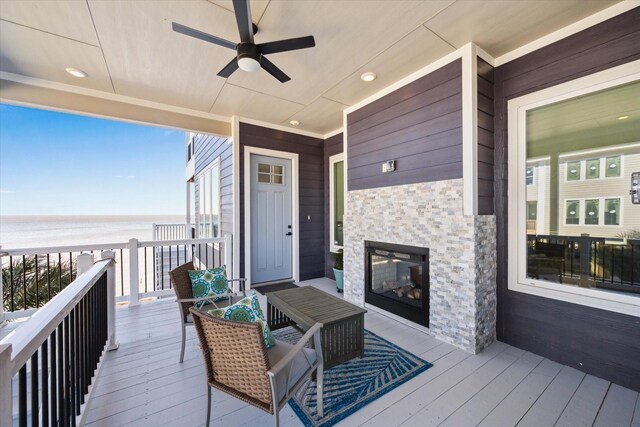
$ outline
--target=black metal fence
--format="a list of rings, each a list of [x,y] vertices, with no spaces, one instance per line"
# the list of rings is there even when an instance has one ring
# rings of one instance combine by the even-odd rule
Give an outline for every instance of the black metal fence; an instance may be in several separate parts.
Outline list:
[[[594,287],[634,293],[640,293],[640,240],[612,240],[585,234],[579,236],[528,235],[527,270],[529,276],[555,282],[574,284],[584,287]]]
[[[74,426],[86,397],[108,337],[107,315],[107,275],[106,270],[57,326],[49,336],[18,371],[17,378],[17,415],[17,425],[22,426],[49,426]]]

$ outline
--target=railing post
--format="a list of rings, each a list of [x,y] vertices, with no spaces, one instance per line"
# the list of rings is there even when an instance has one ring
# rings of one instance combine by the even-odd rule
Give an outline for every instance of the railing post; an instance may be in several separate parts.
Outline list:
[[[78,255],[76,260],[77,266],[77,274],[78,276],[86,272],[92,267],[94,262],[94,258],[93,254],[87,253],[83,253]]]
[[[115,259],[116,255],[114,251],[103,251],[101,255],[103,260],[108,259],[112,260],[107,270],[107,330],[108,334],[107,347],[107,351],[115,350],[120,346],[116,338],[116,317],[115,303],[116,281],[116,263]]]
[[[0,344],[0,426],[9,426],[13,425],[13,407],[12,400],[13,396],[12,387],[12,366],[11,362],[12,344]]]
[[[589,234],[582,233],[580,237],[580,273],[579,286],[587,288],[590,287],[590,265],[591,247],[590,243]]]
[[[224,240],[225,250],[225,257],[224,262],[226,266],[228,273],[228,277],[235,279],[235,272],[233,271],[232,252],[233,254],[232,245],[232,235],[227,233],[224,237],[225,241]]]
[[[157,225],[158,224],[154,223],[152,225],[152,240],[157,240]]]
[[[139,297],[139,282],[138,249],[138,240],[134,238],[129,240],[129,283],[129,307],[137,306],[140,304]]]
[[[3,282],[2,267],[3,267],[2,258],[3,254],[2,250],[2,246],[0,244],[0,327],[4,326],[5,322],[4,305],[3,294],[4,296],[3,285],[4,287]]]

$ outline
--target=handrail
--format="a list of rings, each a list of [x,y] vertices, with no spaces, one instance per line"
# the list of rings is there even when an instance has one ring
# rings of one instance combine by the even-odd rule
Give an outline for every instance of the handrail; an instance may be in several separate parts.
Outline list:
[[[63,246],[39,247],[29,248],[31,247],[23,248],[9,249],[3,248],[1,256],[16,256],[40,254],[53,253],[83,252],[104,250],[123,249],[128,248],[128,243],[108,243],[104,244],[75,245]]]
[[[220,237],[218,238],[206,238],[190,239],[168,240],[162,240],[140,241],[138,243],[138,247],[150,247],[167,246],[171,246],[189,244],[198,244],[219,243],[223,243],[226,241],[226,237]]]
[[[73,282],[31,316],[31,318],[0,341],[0,345],[7,344],[12,344],[11,362],[13,376],[17,373],[18,369],[26,363],[32,355],[53,332],[56,328],[89,290],[105,272],[113,261],[107,259],[96,262],[86,273],[81,275]]]

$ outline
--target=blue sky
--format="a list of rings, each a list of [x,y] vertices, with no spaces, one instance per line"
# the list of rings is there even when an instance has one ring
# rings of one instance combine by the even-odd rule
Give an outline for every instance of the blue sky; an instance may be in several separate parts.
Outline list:
[[[146,215],[185,214],[185,136],[183,131],[10,105],[0,103],[0,215],[125,215],[142,214]]]

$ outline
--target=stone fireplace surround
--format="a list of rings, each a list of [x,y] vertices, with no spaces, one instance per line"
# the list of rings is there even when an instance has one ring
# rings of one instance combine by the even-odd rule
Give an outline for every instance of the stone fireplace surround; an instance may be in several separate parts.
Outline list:
[[[344,235],[344,294],[346,299],[358,305],[364,306],[365,278],[365,240],[424,247],[430,248],[430,300],[429,333],[437,338],[450,343],[472,353],[477,353],[495,340],[496,332],[496,262],[495,219],[493,215],[473,216],[463,215],[463,184],[461,178],[441,181],[348,191]]]

